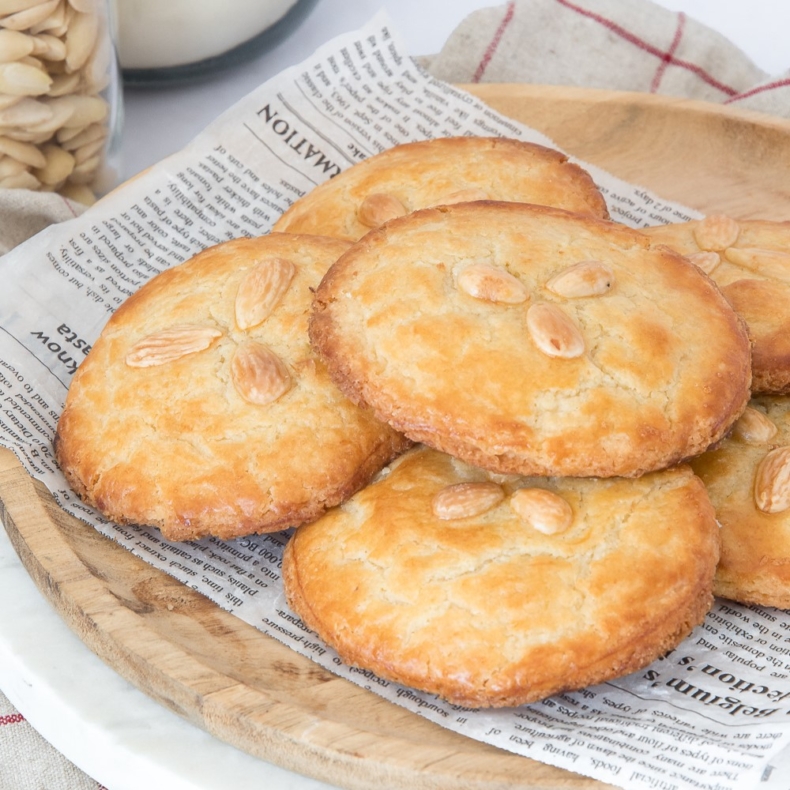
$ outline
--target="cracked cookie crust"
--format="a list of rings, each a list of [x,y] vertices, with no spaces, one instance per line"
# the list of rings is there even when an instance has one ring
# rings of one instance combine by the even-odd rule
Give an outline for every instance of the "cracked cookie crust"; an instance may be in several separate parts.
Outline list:
[[[307,319],[313,291],[329,266],[350,245],[335,239],[274,233],[260,238],[230,241],[202,251],[191,260],[159,274],[128,299],[111,318],[72,381],[55,439],[56,457],[71,486],[85,500],[113,520],[157,526],[169,540],[186,540],[212,535],[223,538],[278,530],[314,519],[368,482],[371,476],[411,443],[346,400],[334,385],[307,341]]]
[[[636,671],[678,644],[702,619],[712,603],[711,585],[718,554],[718,527],[704,487],[686,465],[632,479],[531,478],[491,474],[422,446],[398,458],[381,478],[319,520],[296,531],[286,549],[283,566],[286,595],[293,610],[350,664],[467,707],[516,706]]]
[[[551,208],[509,203],[485,202],[428,209],[391,221],[358,242],[331,267],[317,291],[310,322],[310,337],[338,386],[355,402],[371,407],[378,416],[411,438],[485,468],[504,473],[587,476],[633,476],[666,467],[702,452],[724,435],[746,406],[750,383],[750,346],[744,325],[707,275],[679,255],[624,226]]]

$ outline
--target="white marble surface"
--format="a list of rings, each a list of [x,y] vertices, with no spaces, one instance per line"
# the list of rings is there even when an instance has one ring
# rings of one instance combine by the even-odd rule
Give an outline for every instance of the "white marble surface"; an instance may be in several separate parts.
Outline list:
[[[31,582],[12,549],[4,532],[0,534],[0,688],[38,731],[81,768],[112,790],[168,787],[172,790],[242,790],[265,787],[269,790],[319,790],[330,786],[280,769],[242,753],[213,738],[144,696],[95,657],[67,628]],[[459,21],[473,9],[495,4],[497,0],[367,0],[320,0],[295,35],[247,65],[198,84],[159,90],[135,90],[127,92],[122,174],[126,179],[186,144],[210,121],[267,78],[308,56],[315,48],[334,36],[363,24],[384,6],[414,55],[436,52]],[[790,24],[790,3],[770,0],[658,0],[662,6],[683,11],[729,36],[764,70],[774,75],[790,68],[790,50],[785,43]]]

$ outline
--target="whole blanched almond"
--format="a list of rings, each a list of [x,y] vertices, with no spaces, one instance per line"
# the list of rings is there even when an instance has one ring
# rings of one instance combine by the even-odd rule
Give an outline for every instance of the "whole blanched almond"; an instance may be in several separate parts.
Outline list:
[[[286,292],[296,272],[296,267],[290,260],[283,258],[272,258],[263,261],[248,272],[243,278],[238,289],[235,302],[235,315],[238,328],[244,330],[257,326],[267,318]]]
[[[66,13],[68,6],[65,0],[60,0],[51,13],[39,23],[30,26],[30,33],[36,35],[45,32],[58,37],[62,37],[65,33],[67,28],[67,18]]]
[[[52,79],[45,71],[32,65],[18,62],[0,64],[0,92],[13,95],[28,96],[37,96],[46,94],[52,83]]]
[[[244,400],[255,405],[266,405],[275,401],[291,388],[292,380],[287,368],[282,360],[270,349],[262,344],[248,340],[237,348],[231,360],[231,376],[235,389]]]
[[[45,156],[37,146],[0,136],[0,153],[13,158],[31,167],[43,167],[46,162]]]
[[[712,214],[699,221],[693,228],[693,236],[700,249],[706,251],[721,251],[734,244],[740,234],[740,226],[735,220],[725,214]]]
[[[708,275],[719,265],[721,258],[718,252],[710,251],[703,251],[687,255],[687,259]]]
[[[104,121],[109,111],[109,106],[105,100],[98,96],[73,94],[46,100],[54,111],[68,112],[68,118],[61,126],[84,128],[92,124]]]
[[[360,223],[370,228],[376,228],[388,221],[404,215],[408,213],[406,208],[398,198],[388,193],[372,193],[364,199],[358,209],[357,216]]]
[[[38,190],[40,183],[29,171],[23,171],[16,174],[10,175],[0,179],[0,188]]]
[[[66,54],[65,58],[67,70],[71,72],[79,70],[87,61],[96,44],[100,28],[100,17],[96,14],[75,12],[67,30],[65,40]]]
[[[727,261],[735,265],[765,276],[770,276],[785,279],[790,275],[790,253],[778,250],[755,248],[743,248],[731,247],[724,252],[724,256]]]
[[[480,201],[489,199],[489,194],[485,191],[479,188],[467,188],[450,193],[435,201],[434,205],[451,205],[466,202]]]
[[[790,506],[790,447],[785,446],[774,449],[768,453],[758,466],[755,478],[754,491],[754,498],[757,509],[770,514],[786,511]]]
[[[519,517],[541,533],[551,535],[565,531],[573,524],[573,511],[570,505],[564,498],[553,492],[540,488],[521,488],[510,497],[509,504],[511,508]]]
[[[465,293],[477,299],[498,303],[513,304],[523,303],[529,299],[529,293],[525,285],[517,278],[508,272],[504,268],[484,263],[475,263],[465,267],[456,275],[456,283],[458,288]]]
[[[53,110],[46,104],[41,101],[27,97],[20,97],[19,101],[4,109],[0,110],[0,125],[6,129],[4,136],[12,136],[8,133],[13,129],[18,128],[27,129],[50,120],[53,116]]]
[[[733,428],[732,437],[751,445],[765,445],[779,432],[777,426],[761,411],[749,406],[745,410],[741,416],[736,422]]]
[[[94,142],[105,140],[108,135],[109,130],[105,125],[99,124],[93,124],[83,129],[68,127],[65,127],[59,130],[57,137],[58,141],[65,150],[72,151]]]
[[[33,171],[35,176],[44,184],[49,185],[56,185],[66,180],[71,174],[75,167],[75,159],[73,155],[54,144],[46,144],[41,150],[45,157],[45,162],[44,166]]]
[[[0,62],[10,62],[18,60],[29,55],[34,51],[35,47],[34,39],[23,33],[18,31],[2,29],[0,32]]]
[[[100,9],[100,5],[99,0],[68,0],[70,6],[76,11],[87,14],[92,13],[97,13]]]
[[[48,0],[12,14],[3,17],[0,21],[0,26],[7,29],[19,31],[30,29],[47,19],[56,9],[59,4],[60,0]]]
[[[61,61],[65,59],[66,55],[66,46],[63,40],[54,36],[46,34],[41,34],[32,38],[34,43],[34,49],[32,54],[47,61]]]
[[[532,340],[540,351],[550,357],[563,358],[575,358],[581,356],[585,350],[585,343],[582,334],[573,322],[562,309],[552,304],[546,303],[539,303],[531,306],[527,312],[527,327]]]
[[[133,345],[126,356],[125,361],[128,366],[140,368],[163,365],[179,359],[187,355],[204,350],[211,346],[222,333],[218,328],[196,325],[177,325],[148,335]]]
[[[77,89],[81,79],[80,72],[69,74],[59,74],[53,76],[53,82],[48,92],[47,96],[55,97],[64,96],[73,92]]]
[[[577,298],[601,295],[608,292],[616,282],[613,270],[601,261],[593,260],[586,260],[572,265],[555,275],[546,283],[546,287],[555,294],[568,298]]]
[[[5,16],[34,7],[48,1],[49,0],[0,0],[0,16]]]
[[[492,482],[467,482],[450,485],[442,489],[433,497],[431,505],[434,515],[443,520],[467,518],[485,513],[500,503],[504,498],[504,492],[500,486]]]
[[[2,156],[0,159],[0,178],[4,178],[24,172],[28,172],[28,166],[27,164],[9,156]]]
[[[57,190],[64,197],[70,199],[87,206],[93,205],[97,199],[96,194],[87,185],[75,184],[68,182]]]

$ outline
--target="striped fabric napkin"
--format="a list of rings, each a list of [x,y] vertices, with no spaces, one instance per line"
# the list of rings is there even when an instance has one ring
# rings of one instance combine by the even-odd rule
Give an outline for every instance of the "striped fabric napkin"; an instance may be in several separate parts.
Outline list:
[[[738,48],[721,35],[681,13],[671,12],[647,0],[510,0],[504,4],[474,12],[459,25],[438,54],[420,59],[435,77],[454,83],[522,82],[659,93],[716,102],[790,118],[790,72],[773,78],[759,69]],[[34,731],[19,712],[0,693],[0,790],[103,790],[102,786],[79,771]],[[18,190],[0,190],[0,249],[3,253],[48,224],[69,218],[84,208],[55,196]]]
[[[717,32],[680,12],[672,12],[647,0],[511,0],[504,4],[471,13],[453,32],[440,53],[423,61],[432,75],[447,82],[466,83],[493,82],[562,85],[665,94],[720,103],[790,118],[790,72],[771,77],[756,66],[742,51]]]

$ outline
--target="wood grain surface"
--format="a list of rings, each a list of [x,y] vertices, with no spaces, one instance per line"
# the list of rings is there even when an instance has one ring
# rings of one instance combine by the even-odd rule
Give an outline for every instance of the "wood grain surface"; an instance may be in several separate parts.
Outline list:
[[[33,580],[87,646],[145,693],[221,739],[263,759],[350,790],[378,788],[477,790],[602,790],[607,785],[488,746],[439,727],[333,675],[214,605],[209,600],[149,565],[57,508],[44,488],[27,475],[9,451],[0,451],[0,510],[11,540]],[[569,153],[702,211],[722,210],[736,217],[790,218],[790,123],[704,103],[647,95],[539,86],[486,85],[470,88],[495,108],[544,132]]]

